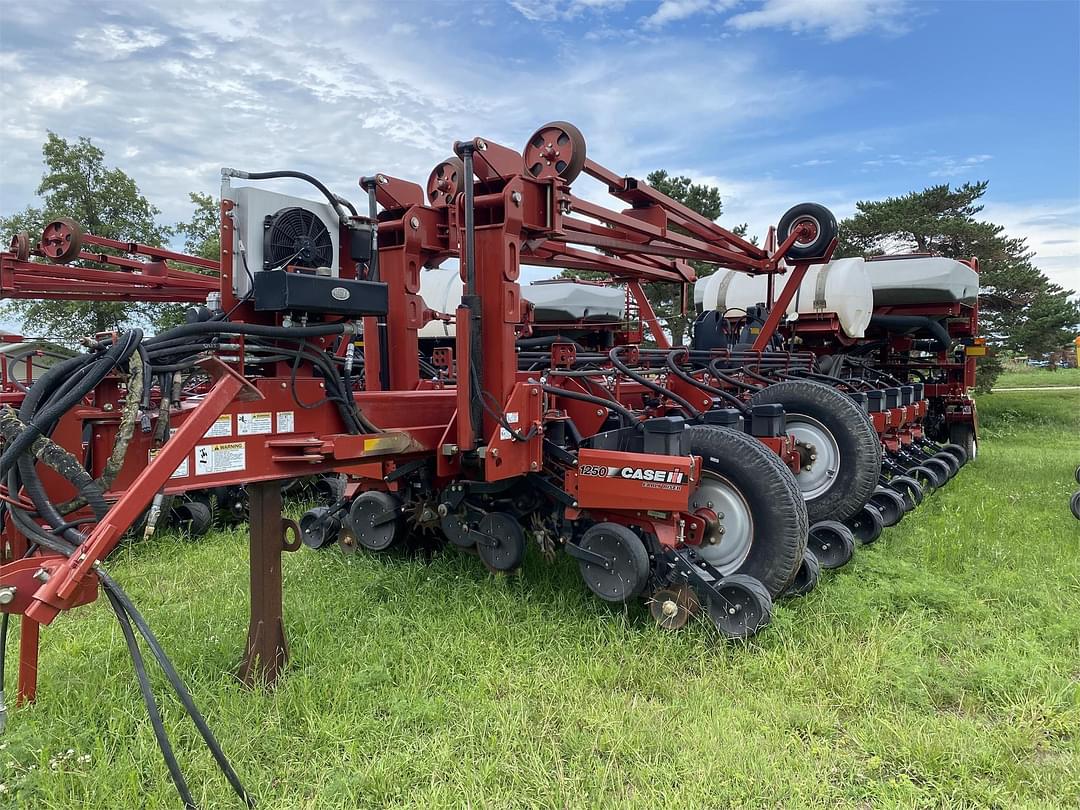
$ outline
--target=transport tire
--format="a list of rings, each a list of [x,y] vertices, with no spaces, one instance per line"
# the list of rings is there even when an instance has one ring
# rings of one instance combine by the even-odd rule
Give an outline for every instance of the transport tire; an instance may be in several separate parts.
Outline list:
[[[723,531],[707,537],[698,550],[700,555],[723,575],[744,574],[759,580],[773,597],[783,593],[799,571],[806,546],[808,524],[805,505],[792,475],[780,459],[760,442],[744,433],[726,428],[697,425],[688,427],[685,432],[688,452],[702,457],[703,468],[698,487],[690,496],[691,511],[711,510],[719,516],[716,522]]]
[[[966,455],[964,462],[973,461],[977,458],[978,446],[973,425],[960,423],[951,425],[949,429],[950,442],[962,448]]]
[[[811,525],[809,532],[808,544],[823,569],[836,569],[842,567],[850,561],[853,555],[855,546],[853,535],[848,527],[836,521],[822,521]]]
[[[838,227],[834,215],[824,206],[814,203],[802,203],[791,208],[780,219],[777,230],[777,240],[780,245],[788,238],[794,228],[804,222],[808,222],[815,228],[812,238],[798,241],[786,252],[785,258],[795,262],[823,258],[828,246],[838,234]]]
[[[817,585],[820,579],[821,566],[813,552],[808,548],[804,553],[803,561],[795,578],[782,595],[786,598],[801,596],[810,593]]]
[[[869,503],[875,506],[881,514],[884,528],[888,528],[898,524],[908,510],[904,497],[896,491],[879,485]]]
[[[854,401],[834,388],[814,382],[797,380],[781,382],[756,392],[750,400],[751,405],[779,403],[785,408],[787,431],[800,441],[815,445],[817,459],[796,477],[807,504],[807,514],[811,523],[826,520],[844,521],[854,517],[873,494],[881,473],[881,443],[868,417]]]

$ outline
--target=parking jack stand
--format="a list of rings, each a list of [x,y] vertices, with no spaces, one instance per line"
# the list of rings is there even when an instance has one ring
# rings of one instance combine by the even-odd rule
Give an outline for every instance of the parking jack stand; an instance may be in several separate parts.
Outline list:
[[[281,511],[282,501],[279,481],[270,481],[249,485],[250,505],[250,617],[245,656],[238,673],[239,678],[248,686],[259,684],[273,685],[288,661],[288,648],[284,630],[282,598],[282,557],[284,538]]]

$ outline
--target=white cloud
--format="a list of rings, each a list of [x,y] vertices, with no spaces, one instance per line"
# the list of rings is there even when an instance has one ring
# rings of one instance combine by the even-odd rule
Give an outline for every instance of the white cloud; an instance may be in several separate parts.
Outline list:
[[[1025,237],[1035,253],[1033,263],[1055,283],[1066,289],[1080,292],[1080,205],[1075,198],[1070,200],[1051,200],[1025,203],[987,202],[979,217],[1004,226],[1006,233],[1013,237]]]
[[[765,0],[758,9],[736,14],[729,19],[728,24],[741,31],[765,28],[784,28],[796,33],[821,31],[830,40],[841,40],[872,30],[894,34],[907,32],[911,11],[910,4],[904,0]]]
[[[95,54],[99,58],[112,60],[123,58],[140,51],[159,47],[167,42],[167,37],[150,28],[126,28],[120,25],[108,24],[94,30],[80,32],[75,38],[75,47],[80,50]]]
[[[644,19],[644,26],[652,28],[659,28],[669,23],[683,20],[705,11],[716,12],[729,8],[735,4],[738,0],[662,0],[653,14]]]

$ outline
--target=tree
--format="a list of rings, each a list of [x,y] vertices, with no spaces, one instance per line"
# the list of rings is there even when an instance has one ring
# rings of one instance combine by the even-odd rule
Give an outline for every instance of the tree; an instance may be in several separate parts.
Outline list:
[[[108,238],[160,246],[168,239],[169,229],[155,222],[160,211],[142,195],[133,179],[120,169],[106,167],[104,152],[85,137],[71,143],[50,131],[42,149],[46,169],[36,193],[44,199],[42,208],[29,207],[11,216],[0,218],[0,228],[5,235],[24,229],[36,241],[47,222],[62,216],[71,217],[91,233]],[[157,325],[169,310],[159,305],[120,302],[28,300],[9,302],[5,308],[7,312],[22,319],[25,331],[48,335],[70,344],[77,343],[81,337],[141,322]]]
[[[183,235],[185,240],[183,249],[186,253],[204,258],[218,260],[220,252],[220,217],[219,204],[211,195],[192,191],[188,196],[195,209],[189,221],[177,224],[175,230],[178,235]]]
[[[1024,238],[1007,236],[1002,226],[977,219],[988,183],[984,181],[952,187],[947,183],[876,202],[859,201],[856,214],[841,223],[837,257],[912,251],[935,253],[955,259],[979,258],[980,268],[979,312],[982,330],[993,347],[1016,352],[1045,353],[1069,341],[1080,323],[1080,308],[1070,298],[1074,293],[1053,283],[1030,261],[1035,256]],[[1002,367],[990,357],[979,364],[979,388],[988,388]]]
[[[693,183],[690,177],[669,175],[666,170],[660,169],[647,174],[647,182],[654,188],[711,220],[716,220],[722,215],[723,207],[719,189],[714,186]],[[682,314],[682,290],[680,285],[664,282],[655,282],[644,285],[644,290],[657,315],[670,333],[673,345],[682,345],[692,316]],[[716,271],[716,266],[705,262],[691,262],[699,279]],[[584,278],[606,278],[605,274],[567,270],[563,275]],[[747,227],[745,223],[734,228],[733,233],[746,237]]]

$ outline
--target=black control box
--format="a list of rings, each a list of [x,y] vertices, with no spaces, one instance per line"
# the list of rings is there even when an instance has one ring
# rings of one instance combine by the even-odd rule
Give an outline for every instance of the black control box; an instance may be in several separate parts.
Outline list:
[[[279,311],[335,314],[353,317],[367,315],[386,315],[388,305],[387,284],[379,282],[350,280],[279,270],[271,270],[254,273],[254,306],[256,311]]]

